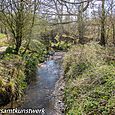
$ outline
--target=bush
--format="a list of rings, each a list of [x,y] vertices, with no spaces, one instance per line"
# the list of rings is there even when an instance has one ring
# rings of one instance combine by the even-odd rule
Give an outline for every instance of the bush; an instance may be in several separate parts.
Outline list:
[[[107,52],[102,47],[97,44],[87,44],[83,46],[81,45],[73,47],[67,54],[64,59],[64,64],[63,62],[64,68],[66,82],[65,93],[65,104],[67,105],[66,110],[66,114],[69,115],[111,115],[115,113],[114,109],[115,105],[114,103],[115,99],[115,95],[114,91],[115,87],[115,66],[106,62],[106,57],[105,59]]]
[[[69,49],[71,47],[72,43],[67,42],[63,41],[59,41],[56,43],[50,42],[52,48],[56,49],[57,50],[65,50],[65,51]]]
[[[45,60],[45,56],[47,52],[46,51],[45,46],[38,41],[33,41],[33,43],[31,42],[29,50],[27,50],[27,52],[22,56],[24,61],[25,61],[25,66],[26,70],[25,68],[25,73],[27,77],[26,76],[26,81],[29,82],[34,78],[35,78],[36,75],[35,75],[37,67],[37,64],[43,62]]]

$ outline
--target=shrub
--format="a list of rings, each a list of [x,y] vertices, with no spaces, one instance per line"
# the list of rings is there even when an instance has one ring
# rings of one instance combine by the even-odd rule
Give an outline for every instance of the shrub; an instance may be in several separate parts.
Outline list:
[[[43,62],[45,60],[45,56],[47,52],[46,51],[45,46],[38,41],[34,41],[36,40],[32,41],[30,45],[29,50],[27,50],[27,51],[22,57],[25,62],[25,66],[26,70],[25,68],[25,73],[27,77],[26,76],[26,81],[29,82],[34,78],[35,78],[36,68],[37,70],[37,64]]]

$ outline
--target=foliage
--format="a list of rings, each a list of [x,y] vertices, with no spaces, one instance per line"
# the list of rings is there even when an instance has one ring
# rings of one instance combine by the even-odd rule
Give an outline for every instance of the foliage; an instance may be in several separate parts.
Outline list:
[[[40,37],[42,42],[47,48],[47,50],[52,50],[50,49],[59,50],[65,50],[65,51],[69,49],[75,42],[76,41],[74,35],[72,35],[67,31],[64,30],[63,32],[61,31],[60,33],[60,30],[55,28],[47,28],[46,31],[41,32],[41,37]]]
[[[60,36],[57,34],[54,39],[55,39],[56,43],[51,41],[50,40],[51,47],[61,50],[67,50],[69,48],[71,48],[69,47],[73,44],[70,42],[68,42],[60,40]],[[64,37],[64,36],[63,35],[63,37]],[[65,37],[66,37],[66,36],[65,35]]]
[[[28,81],[32,80],[33,74],[35,77],[35,73],[37,66],[37,64],[42,62],[46,59],[44,58],[47,52],[46,51],[45,46],[38,41],[36,40],[35,40],[31,42],[30,45],[29,50],[27,50],[27,52],[22,56],[24,61],[25,61],[25,69],[26,67],[25,73],[27,76],[27,81]]]
[[[115,95],[114,91],[115,87],[115,66],[112,64],[108,64],[106,61],[107,50],[104,50],[103,47],[102,47],[97,44],[91,43],[83,46],[79,45],[80,46],[75,46],[65,55],[63,66],[64,64],[64,70],[66,82],[65,93],[65,104],[67,105],[66,110],[66,114],[69,115],[109,115],[115,113],[114,108],[115,104],[114,103],[115,99]]]

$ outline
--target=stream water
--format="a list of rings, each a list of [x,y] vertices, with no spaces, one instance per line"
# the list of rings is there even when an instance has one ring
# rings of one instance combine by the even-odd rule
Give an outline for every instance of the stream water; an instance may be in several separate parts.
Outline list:
[[[60,69],[59,62],[55,60],[57,59],[55,55],[54,58],[43,63],[40,67],[39,69],[38,67],[36,79],[31,83],[27,91],[26,92],[26,97],[24,103],[18,108],[21,109],[41,109],[43,110],[44,108],[44,112],[39,113],[38,115],[56,115],[56,112],[54,108],[54,95],[53,97],[52,93],[54,90],[56,82],[59,78],[60,74]],[[62,58],[60,57],[58,56],[58,58]],[[34,115],[34,114],[35,113],[31,114]]]

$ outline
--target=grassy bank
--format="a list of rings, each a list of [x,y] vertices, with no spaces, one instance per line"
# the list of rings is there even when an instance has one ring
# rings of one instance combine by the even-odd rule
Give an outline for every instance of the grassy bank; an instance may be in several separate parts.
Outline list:
[[[65,93],[65,98],[64,98],[66,106],[66,114],[69,115],[114,115],[115,111],[115,90],[114,92],[115,86],[115,66],[114,53],[108,48],[104,48],[99,45],[95,43],[91,43],[86,45],[81,45],[75,46],[72,48],[70,50],[65,56],[63,64],[65,77],[66,82]]]
[[[26,82],[23,80],[25,80],[25,76],[24,72],[25,68],[24,66],[25,66],[24,62],[20,56],[11,54],[10,55],[6,54],[8,55],[5,55],[4,59],[0,60],[0,105],[2,105],[6,104],[11,101],[15,100],[22,95],[23,90],[26,86]]]
[[[27,86],[35,77],[36,70],[38,63],[43,62],[45,58],[44,57],[45,53],[46,55],[45,47],[41,44],[39,44],[40,49],[39,47],[35,48],[35,43],[34,46],[31,46],[30,44],[30,49],[26,51],[26,53],[22,55],[22,53],[17,54],[19,55],[13,54],[13,49],[12,47],[8,47],[3,55],[0,60],[0,106],[2,106],[8,104],[10,102],[17,100],[17,99],[22,97]],[[23,51],[23,47],[21,50]]]

